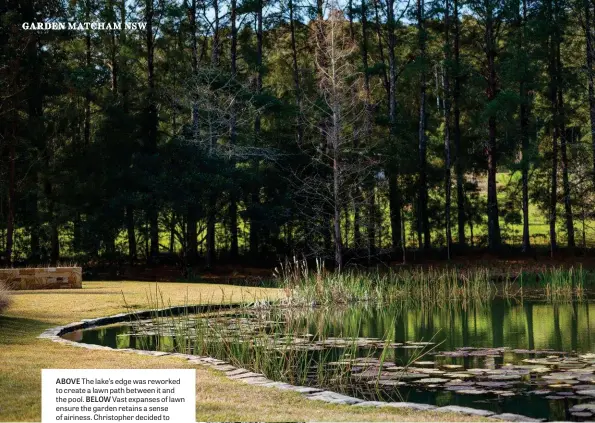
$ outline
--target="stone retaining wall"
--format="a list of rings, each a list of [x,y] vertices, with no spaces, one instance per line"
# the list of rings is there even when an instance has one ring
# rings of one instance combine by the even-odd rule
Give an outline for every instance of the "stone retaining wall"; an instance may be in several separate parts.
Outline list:
[[[17,290],[61,289],[78,289],[82,288],[82,267],[48,267],[46,268],[24,268],[0,269],[0,280],[5,282],[10,289]]]

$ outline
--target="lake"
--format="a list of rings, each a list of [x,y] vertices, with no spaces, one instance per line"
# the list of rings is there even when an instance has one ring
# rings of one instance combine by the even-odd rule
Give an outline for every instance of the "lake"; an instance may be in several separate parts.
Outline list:
[[[191,315],[153,319],[80,331],[66,335],[70,340],[113,347],[185,352],[214,356],[262,373],[272,379],[330,389],[365,399],[397,401],[401,400],[439,405],[458,405],[526,415],[551,420],[592,420],[595,407],[579,407],[595,401],[595,335],[595,303],[590,301],[555,304],[532,300],[528,301],[495,299],[484,303],[423,306],[400,303],[385,307],[359,305],[350,307],[245,309],[204,316]]]

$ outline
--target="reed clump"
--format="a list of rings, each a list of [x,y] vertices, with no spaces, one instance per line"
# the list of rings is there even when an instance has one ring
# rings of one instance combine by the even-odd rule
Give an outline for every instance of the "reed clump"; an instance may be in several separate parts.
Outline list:
[[[347,270],[340,272],[327,271],[319,260],[314,271],[309,270],[304,260],[288,260],[275,269],[275,275],[286,292],[287,303],[312,305],[329,304],[346,304],[358,302],[370,302],[386,304],[404,300],[426,303],[484,301],[492,299],[497,292],[489,270],[482,268],[459,269],[454,267],[450,268],[414,268],[398,270],[378,271],[369,271]]]
[[[577,297],[580,298],[585,295],[585,286],[590,276],[581,266],[577,268],[572,267],[568,269],[558,268],[552,268],[542,271],[539,276],[542,286],[544,287],[547,298],[552,301],[569,300]]]

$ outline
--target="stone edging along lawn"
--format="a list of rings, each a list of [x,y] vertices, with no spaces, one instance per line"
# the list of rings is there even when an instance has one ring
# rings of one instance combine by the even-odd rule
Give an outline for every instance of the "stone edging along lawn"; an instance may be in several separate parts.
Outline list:
[[[421,411],[458,413],[473,416],[494,418],[499,420],[519,422],[537,422],[541,420],[510,413],[497,414],[491,411],[453,405],[449,406],[437,407],[432,405],[407,402],[396,402],[366,401],[334,392],[305,386],[297,386],[268,379],[262,374],[252,372],[246,369],[236,367],[224,361],[210,357],[186,354],[132,349],[116,349],[106,346],[81,343],[72,341],[62,338],[62,335],[79,330],[129,321],[133,319],[146,319],[157,315],[178,314],[183,312],[198,313],[209,311],[213,311],[213,306],[178,306],[159,309],[117,314],[111,316],[92,319],[86,319],[66,325],[52,328],[45,330],[38,338],[81,348],[93,350],[110,350],[116,352],[123,352],[154,356],[169,356],[187,359],[191,363],[209,367],[223,372],[230,379],[248,384],[298,392],[308,399],[323,401],[329,403],[353,406],[390,407]],[[239,305],[219,305],[218,310],[239,307]]]

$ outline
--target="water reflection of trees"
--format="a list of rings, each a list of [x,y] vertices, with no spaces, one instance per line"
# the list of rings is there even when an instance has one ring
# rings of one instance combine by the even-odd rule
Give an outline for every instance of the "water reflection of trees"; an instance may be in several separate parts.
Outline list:
[[[382,308],[371,306],[333,307],[312,310],[302,309],[284,313],[285,324],[308,329],[310,333],[346,338],[365,337],[387,339],[398,342],[430,340],[444,341],[443,348],[448,349],[464,346],[487,347],[499,347],[504,346],[527,349],[547,349],[583,351],[593,351],[595,347],[590,335],[590,329],[593,324],[590,310],[595,304],[586,302],[579,302],[556,304],[529,301],[517,302],[498,299],[486,304],[476,306],[467,304],[453,304],[449,306],[423,307],[413,307],[405,303],[396,304]]]

